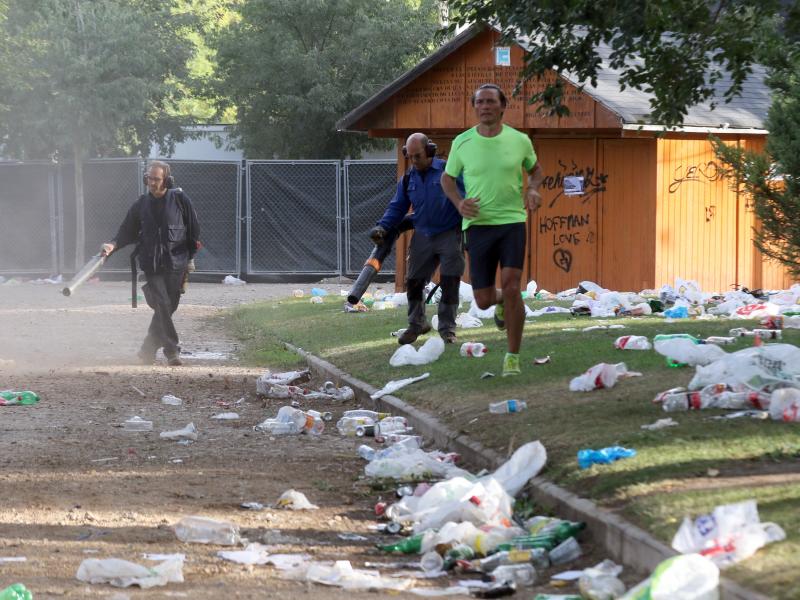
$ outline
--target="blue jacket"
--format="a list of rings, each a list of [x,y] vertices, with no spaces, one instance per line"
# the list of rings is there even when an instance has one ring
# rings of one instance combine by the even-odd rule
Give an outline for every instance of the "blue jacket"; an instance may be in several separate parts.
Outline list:
[[[403,185],[405,177],[398,182],[395,194],[378,224],[386,229],[390,229],[398,225],[409,209],[409,205],[413,207],[413,219],[415,230],[427,236],[431,236],[461,226],[461,216],[445,194],[440,183],[441,177],[444,172],[446,161],[438,158],[434,158],[423,179],[418,171],[413,166],[409,172],[407,195]],[[457,184],[461,194],[465,194],[462,178],[458,177]]]

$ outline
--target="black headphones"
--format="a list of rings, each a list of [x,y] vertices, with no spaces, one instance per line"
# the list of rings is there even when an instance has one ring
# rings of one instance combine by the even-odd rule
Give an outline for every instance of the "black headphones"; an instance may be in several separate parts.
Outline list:
[[[425,150],[426,156],[430,158],[435,157],[437,150],[437,145],[429,140],[428,140],[425,146]],[[405,144],[402,148],[402,153],[405,158],[408,158],[408,153]]]
[[[161,163],[157,164],[150,164],[143,174],[143,182],[146,187],[148,184],[148,172],[150,167],[155,166],[161,168],[165,176],[164,182],[165,189],[169,190],[175,187],[175,182],[174,178],[171,174],[171,170],[169,166],[165,163]]]

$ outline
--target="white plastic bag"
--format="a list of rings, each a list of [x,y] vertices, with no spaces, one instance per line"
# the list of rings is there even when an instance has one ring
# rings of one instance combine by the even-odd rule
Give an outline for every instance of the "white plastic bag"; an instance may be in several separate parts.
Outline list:
[[[475,328],[482,327],[483,325],[482,321],[478,318],[467,313],[460,313],[456,318],[456,326],[464,328]]]
[[[304,494],[293,489],[290,489],[281,494],[276,503],[276,507],[292,510],[315,510],[319,508],[318,506],[311,503]]]
[[[190,423],[183,428],[178,430],[161,432],[159,436],[161,439],[172,440],[179,440],[183,439],[194,440],[198,439],[197,429],[193,423]]]
[[[229,275],[224,278],[222,283],[226,285],[245,285],[246,282],[234,276]]]
[[[715,507],[711,514],[700,516],[694,520],[686,517],[673,538],[672,547],[683,554],[696,553],[707,555],[719,568],[724,568],[752,556],[758,549],[771,542],[785,539],[785,533],[777,524],[760,522],[755,499]]]
[[[800,389],[794,388],[784,388],[773,391],[770,397],[769,411],[771,419],[787,422],[800,422]]]
[[[706,366],[697,366],[695,375],[689,385],[689,389],[697,389],[713,384],[724,383],[734,387],[738,385],[745,385],[755,389],[760,389],[767,385],[785,384],[792,385],[800,384],[800,348],[789,344],[763,344],[765,345],[752,347],[728,354]]]
[[[183,518],[173,526],[177,538],[182,542],[224,545],[236,545],[240,542],[239,529],[235,524],[227,521],[222,521],[200,516],[189,516]]]
[[[511,457],[490,476],[498,482],[510,496],[515,497],[528,481],[539,473],[546,463],[547,455],[545,447],[538,441],[533,441],[525,444],[517,449]]]
[[[719,600],[719,568],[709,559],[698,554],[689,554],[669,558],[658,565],[650,577],[630,590],[623,596],[621,600]]]
[[[707,365],[725,356],[727,353],[718,346],[713,344],[696,344],[692,340],[684,338],[672,338],[654,341],[654,347],[655,351],[676,362],[686,364],[693,366],[700,365],[702,366]]]
[[[179,583],[184,581],[182,571],[183,561],[178,559],[170,559],[152,567],[144,566],[125,560],[114,558],[108,559],[85,559],[80,564],[76,574],[78,580],[92,584],[107,583],[115,587],[128,587],[136,584],[143,589],[165,585],[172,582]]]
[[[422,365],[431,363],[438,359],[445,350],[445,346],[444,341],[438,336],[429,338],[418,350],[410,344],[400,346],[390,359],[390,365],[396,367],[410,365]]]
[[[391,394],[404,387],[411,384],[425,379],[429,377],[431,373],[427,372],[419,376],[406,378],[399,380],[394,380],[390,381],[380,390],[370,395],[370,398],[374,400],[383,397],[384,395]]]
[[[589,600],[613,600],[620,597],[625,593],[626,587],[618,577],[624,568],[607,559],[592,567],[585,569],[579,580],[579,588],[582,598]]]
[[[583,374],[571,380],[569,386],[570,391],[591,391],[595,389],[610,388],[614,386],[618,379],[642,375],[638,372],[628,371],[624,362],[613,364],[601,363],[592,367]]]

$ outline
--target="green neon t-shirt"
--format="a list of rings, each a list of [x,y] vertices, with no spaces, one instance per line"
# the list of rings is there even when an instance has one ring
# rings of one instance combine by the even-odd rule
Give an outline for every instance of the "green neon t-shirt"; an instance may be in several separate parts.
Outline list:
[[[479,216],[473,219],[464,218],[462,227],[465,231],[470,225],[496,225],[525,222],[527,214],[522,194],[523,185],[522,170],[529,171],[536,165],[537,159],[531,140],[527,135],[504,124],[502,131],[495,137],[483,137],[474,127],[462,133],[454,139],[447,161],[445,172],[454,178],[463,173],[466,198],[479,198]]]

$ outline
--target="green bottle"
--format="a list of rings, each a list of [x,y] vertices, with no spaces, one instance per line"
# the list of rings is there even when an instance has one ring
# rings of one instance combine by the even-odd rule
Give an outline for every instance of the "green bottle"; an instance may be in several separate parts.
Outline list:
[[[32,600],[33,597],[31,592],[21,583],[16,583],[0,591],[0,600]]]
[[[546,529],[543,533],[538,533],[534,535],[520,536],[513,538],[509,543],[498,546],[497,550],[529,549],[536,548],[543,548],[549,551],[570,537],[574,537],[579,531],[583,530],[587,525],[583,522],[575,522],[563,521],[554,527]]]
[[[32,405],[39,402],[39,397],[35,392],[29,391],[14,391],[8,390],[6,391],[0,391],[0,405]]]
[[[384,545],[377,545],[378,549],[387,552],[409,554],[417,554],[421,552],[422,543],[424,534],[420,533],[406,538],[394,544]]]

